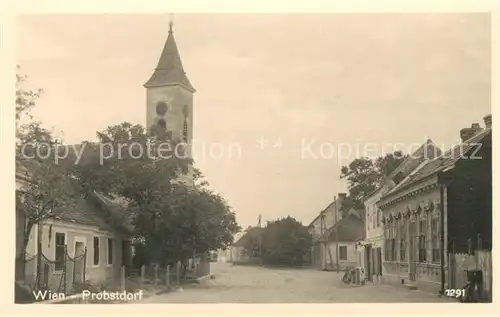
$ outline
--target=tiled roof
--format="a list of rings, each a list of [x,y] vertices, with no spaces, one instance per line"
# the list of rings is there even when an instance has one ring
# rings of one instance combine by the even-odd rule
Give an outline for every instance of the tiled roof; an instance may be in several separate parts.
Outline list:
[[[68,207],[63,207],[54,212],[58,214],[55,218],[66,222],[85,225],[91,226],[95,226],[103,230],[114,231],[112,227],[108,224],[102,214],[102,211],[97,208],[87,199],[78,198],[74,206]]]
[[[129,234],[133,231],[129,221],[126,217],[125,210],[117,205],[106,206],[104,207],[99,205],[95,198],[99,196],[94,197],[90,196],[84,199],[82,198],[77,198],[75,204],[70,207],[63,207],[56,211],[57,216],[56,219],[71,223],[98,227],[99,229],[114,232],[119,232],[125,234]]]
[[[172,31],[169,31],[169,34],[157,66],[152,76],[144,85],[146,88],[158,86],[162,86],[176,84],[180,84],[184,86],[188,89],[194,92],[195,90],[187,77],[183,67],[179,52]]]
[[[335,231],[338,230],[338,242],[352,242],[356,241],[365,237],[365,228],[364,223],[361,219],[351,213],[348,217],[342,219],[332,227],[326,231],[321,240],[326,241],[335,241],[337,235]]]
[[[440,149],[435,145],[431,139],[428,139],[425,143],[407,157],[403,161],[397,168],[388,175],[382,184],[373,191],[366,195],[365,200],[375,194],[385,186],[387,185],[389,188],[393,188],[396,184],[393,180],[398,173],[400,173],[401,177],[406,178],[411,172],[427,158],[433,158],[442,154]]]
[[[127,208],[129,204],[121,197],[110,197],[98,192],[94,191],[94,195],[104,204],[109,218],[108,222],[116,229],[114,230],[123,231],[126,233],[131,233],[133,230],[131,214]]]
[[[103,230],[114,231],[118,231],[122,233],[129,234],[132,230],[129,219],[127,217],[125,206],[112,201],[102,194],[94,193],[96,195],[91,195],[86,198],[76,197],[75,203],[67,207],[62,207],[53,212],[57,215],[56,219],[71,223],[93,226],[95,226]],[[29,170],[35,167],[36,161],[30,160],[16,160],[16,178],[23,177],[29,182]],[[75,189],[78,189],[78,185],[75,180]]]
[[[388,193],[386,194],[384,198],[388,197],[408,187],[441,171],[452,166],[465,155],[466,155],[481,142],[482,142],[485,137],[491,134],[491,128],[489,128],[481,131],[466,141],[454,147],[435,159],[428,160],[427,163],[420,167],[418,171],[408,177],[400,184]]]
[[[397,175],[398,173],[402,173],[402,176],[405,177],[409,175],[417,166],[427,159],[432,159],[441,155],[441,150],[432,142],[433,141],[429,139],[412,153],[395,169],[391,175]]]

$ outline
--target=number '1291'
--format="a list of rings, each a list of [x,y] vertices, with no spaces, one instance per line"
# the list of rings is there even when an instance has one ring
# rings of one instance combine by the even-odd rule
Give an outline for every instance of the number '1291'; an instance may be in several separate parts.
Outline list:
[[[446,289],[445,291],[445,295],[450,297],[454,297],[459,298],[457,297],[465,296],[465,289]]]

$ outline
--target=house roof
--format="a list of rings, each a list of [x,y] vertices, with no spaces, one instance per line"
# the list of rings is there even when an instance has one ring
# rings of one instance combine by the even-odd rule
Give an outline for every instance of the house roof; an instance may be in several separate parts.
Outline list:
[[[386,186],[393,188],[397,183],[393,180],[399,172],[403,179],[405,178],[415,170],[422,162],[429,158],[433,158],[437,156],[441,155],[441,151],[434,143],[430,138],[426,142],[419,146],[419,148],[409,155],[387,176],[382,184],[373,191],[368,194],[364,199],[365,200],[374,195]]]
[[[184,70],[178,49],[175,40],[171,25],[167,39],[155,70],[151,77],[144,85],[146,88],[178,84],[183,86],[194,93],[195,91]]]
[[[234,246],[244,246],[248,244],[252,239],[260,237],[262,234],[264,229],[260,227],[250,227],[234,244]]]
[[[384,196],[382,200],[386,200],[395,194],[418,183],[423,180],[436,174],[441,171],[454,166],[454,164],[465,156],[480,143],[482,143],[485,137],[491,134],[491,128],[487,128],[472,136],[471,138],[447,151],[443,154],[436,158],[425,161],[422,165],[404,180]]]
[[[318,219],[319,219],[321,215],[325,213],[330,207],[335,206],[337,211],[340,211],[340,207],[342,206],[342,201],[339,199],[337,199],[333,201],[325,208],[312,220],[308,226],[309,227],[313,226],[314,222]]]
[[[131,224],[124,204],[120,204],[100,193],[95,192],[86,198],[78,197],[75,198],[75,203],[70,206],[61,207],[53,213],[57,214],[55,219],[71,223],[93,226],[98,227],[99,229],[128,234],[132,232]],[[38,162],[31,160],[16,160],[16,179],[20,179],[29,182],[30,170],[33,170]],[[76,190],[80,189],[75,180],[74,185]]]
[[[334,226],[327,230],[321,238],[322,241],[336,241],[337,232],[338,230],[338,241],[347,242],[354,242],[360,239],[364,239],[365,235],[365,228],[364,223],[357,215],[353,214],[349,214],[347,217],[342,219],[334,225]]]

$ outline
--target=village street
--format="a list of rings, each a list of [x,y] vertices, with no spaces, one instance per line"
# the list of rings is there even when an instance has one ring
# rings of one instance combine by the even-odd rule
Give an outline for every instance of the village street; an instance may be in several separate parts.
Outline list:
[[[211,263],[211,272],[215,275],[215,279],[206,281],[203,285],[183,289],[182,291],[153,296],[143,300],[144,303],[292,303],[327,303],[402,302],[449,302],[449,300],[421,292],[408,290],[402,287],[398,287],[382,284],[359,286],[346,286],[341,281],[342,273],[338,275],[334,272],[327,272],[310,269],[273,269],[249,266],[233,266],[229,263]]]

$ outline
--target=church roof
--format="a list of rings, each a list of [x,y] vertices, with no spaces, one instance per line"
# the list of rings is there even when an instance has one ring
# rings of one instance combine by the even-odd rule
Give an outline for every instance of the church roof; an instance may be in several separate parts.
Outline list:
[[[157,66],[152,76],[144,85],[146,88],[178,84],[182,86],[195,93],[195,90],[188,78],[184,70],[178,49],[175,40],[172,29],[172,24],[170,24],[169,33]]]

